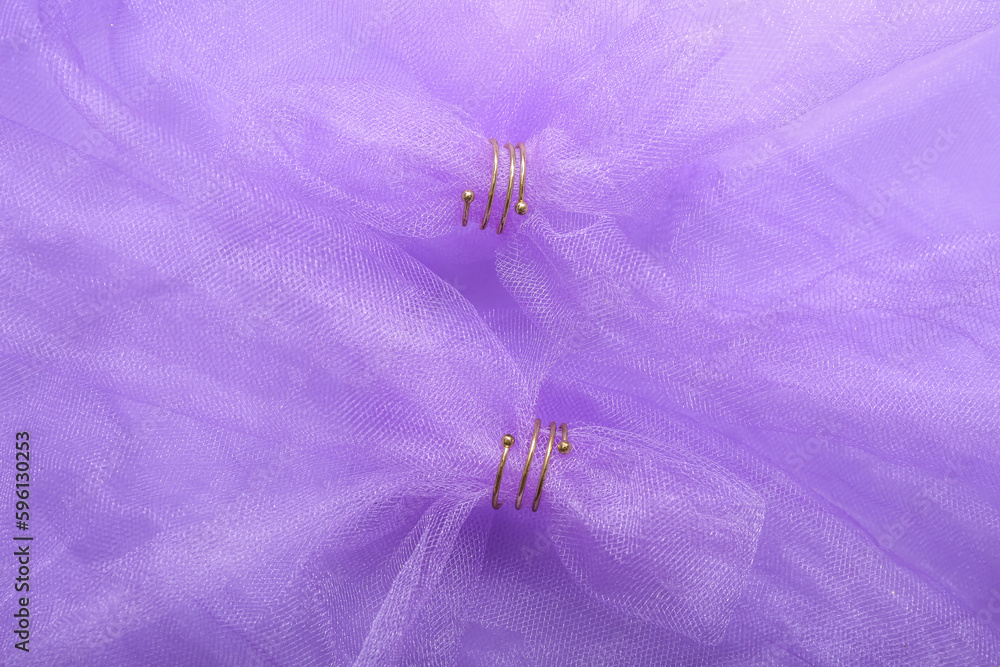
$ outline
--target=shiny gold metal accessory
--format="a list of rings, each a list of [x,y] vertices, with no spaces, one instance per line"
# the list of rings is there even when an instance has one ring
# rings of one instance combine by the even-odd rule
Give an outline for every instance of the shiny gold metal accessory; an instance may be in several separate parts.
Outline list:
[[[533,433],[515,502],[515,509],[520,509],[527,480],[540,432],[541,420],[536,418]],[[556,422],[551,422],[549,426],[549,438],[536,493],[532,506],[532,511],[537,511],[556,436]],[[515,441],[514,435],[506,434],[502,438],[503,451],[496,477],[492,499],[492,507],[499,510],[503,503],[498,501],[500,485],[510,449]],[[557,447],[558,451],[562,454],[570,453],[572,446],[568,439],[568,426],[564,423],[560,424],[561,440]]]
[[[513,192],[515,168],[515,155],[519,150],[520,158],[519,162],[520,168],[518,194],[518,200],[514,207],[517,214],[522,215],[527,214],[528,206],[524,199],[524,191],[526,172],[526,150],[524,142],[519,142],[516,147],[510,143],[505,144],[504,148],[509,152],[509,173],[507,191],[500,222],[497,228],[497,234],[501,234],[505,226]],[[489,223],[495,192],[499,167],[499,143],[492,137],[489,141],[493,149],[493,169],[485,212],[480,228],[484,231]],[[463,191],[461,197],[464,204],[462,222],[463,227],[467,226],[471,204],[475,199],[475,191],[467,189]]]

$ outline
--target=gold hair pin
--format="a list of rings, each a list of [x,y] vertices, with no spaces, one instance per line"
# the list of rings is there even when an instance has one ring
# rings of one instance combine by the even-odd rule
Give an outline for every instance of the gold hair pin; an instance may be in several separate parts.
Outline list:
[[[524,200],[524,192],[526,169],[526,149],[524,143],[520,142],[516,147],[510,143],[505,144],[509,157],[509,174],[507,192],[500,222],[497,228],[497,234],[502,233],[505,225],[513,191],[515,167],[515,152],[520,151],[520,168],[518,198],[514,211],[519,215],[524,215],[529,208]],[[495,138],[489,140],[493,148],[493,170],[485,213],[480,228],[485,231],[490,218],[498,174],[499,164],[499,145]],[[467,189],[461,195],[464,205],[462,225],[467,227],[470,207],[475,198],[475,194],[473,190]]]
[[[540,432],[541,420],[536,418],[532,437],[524,469],[515,502],[515,509],[520,510],[522,503],[522,499],[530,468]],[[549,426],[549,439],[535,497],[532,506],[532,511],[537,511],[556,436],[556,422],[551,422]],[[513,435],[507,434],[502,437],[503,451],[496,477],[492,500],[493,509],[500,509],[503,503],[498,500],[501,481],[509,451],[515,440]],[[568,439],[568,426],[563,422],[560,426],[562,436],[557,448],[562,455],[571,452],[572,446]]]

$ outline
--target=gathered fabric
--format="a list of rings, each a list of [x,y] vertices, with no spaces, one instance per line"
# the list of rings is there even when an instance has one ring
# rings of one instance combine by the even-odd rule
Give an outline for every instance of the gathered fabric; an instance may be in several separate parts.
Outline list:
[[[775,0],[688,0],[681,2],[286,2],[15,0],[0,10],[0,415],[6,433],[32,433],[32,652],[2,644],[3,664],[408,665],[1000,664],[1000,85],[1000,8],[986,2],[799,3]],[[501,148],[490,225],[481,231],[495,157],[490,141],[524,145],[526,214],[515,214],[516,184],[503,234],[496,233],[509,183],[508,153]],[[536,512],[533,508],[549,422],[567,423],[571,452],[553,453]],[[514,506],[536,417],[544,423],[521,510]],[[491,503],[504,433],[514,436],[496,510]],[[13,489],[14,467],[3,467],[0,484]],[[475,191],[463,228],[463,191]]]

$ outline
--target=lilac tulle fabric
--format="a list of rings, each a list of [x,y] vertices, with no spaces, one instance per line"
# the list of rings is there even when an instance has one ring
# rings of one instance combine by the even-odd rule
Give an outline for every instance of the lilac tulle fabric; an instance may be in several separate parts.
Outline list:
[[[30,654],[13,648],[14,584],[0,586],[3,665],[1000,665],[1000,7],[995,2],[707,0],[668,2],[304,2],[13,0],[0,5],[0,416],[4,541],[14,533],[14,432],[32,433],[32,626]],[[488,138],[526,144],[528,215],[479,231],[493,161]],[[542,462],[536,454],[522,510],[513,505],[535,418],[568,424],[572,452],[553,455],[537,513],[529,509]],[[504,433],[515,436],[496,511],[490,503]],[[464,189],[476,190],[469,227],[460,226]]]

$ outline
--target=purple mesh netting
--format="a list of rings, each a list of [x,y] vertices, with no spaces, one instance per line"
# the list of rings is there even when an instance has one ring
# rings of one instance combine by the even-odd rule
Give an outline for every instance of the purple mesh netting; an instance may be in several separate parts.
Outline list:
[[[31,432],[31,653],[15,649],[15,558],[5,559],[0,610],[4,665],[1000,665],[1000,7],[993,2],[705,0],[677,2],[359,3],[12,0],[0,7],[0,255],[0,491],[9,545],[14,529],[14,433]],[[508,172],[504,150],[491,229],[479,231],[493,162],[488,138],[527,144],[526,216],[510,215],[504,234],[494,233]],[[531,511],[551,421],[568,423],[572,452],[553,455],[538,512]],[[513,505],[536,416],[542,433],[520,512]],[[490,504],[503,433],[516,435],[495,512]],[[463,189],[476,190],[469,228],[460,226]]]

